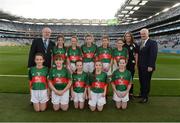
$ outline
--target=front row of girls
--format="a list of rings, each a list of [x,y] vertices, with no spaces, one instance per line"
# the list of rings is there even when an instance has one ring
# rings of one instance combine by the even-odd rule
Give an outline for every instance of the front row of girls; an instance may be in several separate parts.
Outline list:
[[[83,71],[83,62],[80,60],[76,61],[75,64],[76,69],[72,74],[65,68],[63,63],[64,59],[61,57],[54,57],[56,67],[51,68],[48,73],[48,68],[43,66],[44,59],[42,54],[38,53],[35,56],[35,60],[36,66],[32,67],[29,72],[30,87],[31,101],[33,104],[34,110],[38,112],[45,111],[47,107],[47,103],[49,99],[50,95],[48,92],[49,87],[51,91],[51,101],[53,105],[53,109],[56,111],[60,110],[60,109],[64,111],[68,110],[70,96],[74,102],[74,107],[76,108],[83,109],[85,104],[86,96],[89,100],[88,103],[91,111],[96,111],[94,110],[102,111],[105,104],[106,104],[106,100],[107,88],[108,84],[107,79],[108,77],[106,73],[102,71],[103,69],[103,63],[99,60],[95,61],[95,69],[92,74],[88,74]],[[129,91],[131,87],[132,81],[131,73],[126,69],[127,59],[121,58],[117,61],[118,69],[113,72],[112,77],[111,83],[113,90],[113,99],[116,103],[116,106],[119,110],[120,108],[125,109],[127,108],[127,103],[129,99]]]

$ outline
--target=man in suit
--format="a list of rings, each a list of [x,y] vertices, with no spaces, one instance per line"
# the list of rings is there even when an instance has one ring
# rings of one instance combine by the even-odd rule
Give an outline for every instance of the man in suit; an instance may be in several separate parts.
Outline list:
[[[140,85],[140,95],[142,99],[141,98],[140,103],[147,103],[148,101],[148,97],[150,90],[150,86],[152,74],[155,69],[155,64],[157,56],[158,49],[157,42],[150,39],[149,38],[149,33],[148,29],[145,28],[140,30],[141,42],[139,53],[138,62],[139,77]]]
[[[29,68],[33,66],[35,66],[34,57],[35,59],[35,54],[37,53],[41,53],[43,54],[45,59],[44,66],[48,67],[49,69],[51,66],[51,51],[55,44],[51,41],[50,40],[51,32],[52,32],[50,28],[46,27],[42,29],[42,38],[38,38],[33,40],[30,50],[29,54],[28,67]]]

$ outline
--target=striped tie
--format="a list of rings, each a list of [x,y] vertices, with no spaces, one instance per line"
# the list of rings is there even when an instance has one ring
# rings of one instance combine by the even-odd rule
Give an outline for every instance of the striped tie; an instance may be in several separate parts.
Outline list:
[[[47,39],[45,39],[44,42],[45,52],[47,52],[48,45],[47,44]]]
[[[141,43],[140,48],[141,50],[144,46],[144,42],[146,41],[142,40]]]

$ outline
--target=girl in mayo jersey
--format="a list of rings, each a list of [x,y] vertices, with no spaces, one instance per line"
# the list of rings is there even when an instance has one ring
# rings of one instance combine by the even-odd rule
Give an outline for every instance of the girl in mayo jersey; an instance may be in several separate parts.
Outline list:
[[[76,61],[76,71],[73,73],[72,78],[72,83],[73,83],[71,87],[71,95],[74,102],[74,106],[76,109],[80,108],[78,109],[82,109],[84,108],[84,104],[87,93],[86,94],[87,90],[87,85],[89,81],[88,76],[88,74],[83,71],[83,62],[81,61]]]
[[[129,100],[129,92],[131,87],[132,81],[132,79],[131,72],[126,69],[127,60],[124,58],[120,58],[118,63],[119,67],[116,71],[113,72],[112,77],[112,82],[111,82],[114,94],[113,96],[113,100],[116,102],[116,106],[118,109],[123,108],[121,109],[126,109],[127,107],[127,103]]]
[[[71,85],[72,81],[71,83],[71,75],[68,70],[64,67],[63,66],[63,62],[64,62],[62,58],[60,57],[56,57],[55,60],[56,68],[52,68],[50,71],[48,78],[48,80],[49,86],[52,91],[52,98],[51,102],[53,103],[53,109],[56,111],[60,109],[64,110],[62,111],[67,111],[69,106],[69,89]]]
[[[89,80],[88,91],[89,101],[88,103],[91,110],[91,111],[95,111],[97,107],[98,112],[99,111],[102,111],[103,109],[104,104],[106,104],[106,98],[105,98],[107,90],[107,78],[108,78],[106,73],[102,71],[102,62],[100,61],[96,61],[95,64],[95,70],[91,75],[90,73]]]
[[[38,52],[35,56],[35,61],[36,65],[35,67],[31,67],[29,71],[30,90],[31,96],[31,101],[33,104],[34,110],[38,112],[43,111],[45,111],[47,106],[47,101],[49,100],[48,93],[48,86],[47,82],[48,68],[43,66],[44,58],[43,54],[39,53]]]

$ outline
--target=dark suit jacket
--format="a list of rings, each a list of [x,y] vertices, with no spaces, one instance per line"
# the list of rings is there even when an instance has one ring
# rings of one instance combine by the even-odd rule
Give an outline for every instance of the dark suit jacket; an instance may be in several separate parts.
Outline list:
[[[37,38],[39,39],[34,39],[31,46],[29,54],[28,67],[30,67],[35,66],[34,57],[35,59],[35,54],[37,53],[41,53],[43,54],[45,59],[44,66],[47,66],[49,69],[51,66],[51,52],[55,44],[53,43],[55,42],[49,41],[48,49],[47,47],[47,52],[45,52],[45,49],[42,38]]]
[[[138,64],[139,67],[142,68],[146,69],[148,67],[152,67],[154,71],[155,69],[155,64],[157,56],[158,51],[158,47],[157,42],[150,39],[148,39],[145,45],[142,49],[139,49]]]

